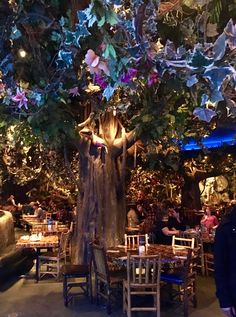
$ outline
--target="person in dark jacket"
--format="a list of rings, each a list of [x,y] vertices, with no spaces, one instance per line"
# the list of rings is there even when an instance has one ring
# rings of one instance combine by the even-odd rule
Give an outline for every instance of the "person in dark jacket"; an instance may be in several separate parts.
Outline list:
[[[171,245],[172,241],[172,236],[175,235],[179,235],[180,231],[175,229],[169,229],[168,226],[168,212],[164,209],[159,212],[157,220],[153,227],[154,243],[158,244]]]
[[[229,214],[222,221],[218,228],[216,230],[214,249],[215,280],[216,286],[216,296],[218,297],[219,303],[223,313],[227,316],[230,317],[236,316],[236,206],[234,206]]]

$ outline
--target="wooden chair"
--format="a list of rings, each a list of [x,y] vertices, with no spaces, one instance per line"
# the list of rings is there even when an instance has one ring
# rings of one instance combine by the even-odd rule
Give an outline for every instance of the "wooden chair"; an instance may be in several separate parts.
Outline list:
[[[125,246],[130,247],[136,247],[140,245],[140,244],[147,245],[148,243],[148,234],[143,234],[131,235],[125,234],[124,236],[125,242]]]
[[[74,229],[74,222],[71,222],[68,231],[69,229],[69,236],[67,248],[66,252],[67,254],[68,259],[71,259],[72,257],[72,241]]]
[[[91,283],[90,266],[88,265],[81,265],[65,264],[64,266],[63,264],[61,271],[63,278],[63,291],[64,305],[67,306],[73,299],[75,297],[79,295],[84,294],[91,297],[92,299],[91,288]],[[76,287],[77,291],[72,291],[72,289],[75,289]]]
[[[184,238],[194,238],[195,240],[194,248],[197,249],[197,254],[194,255],[197,257],[195,262],[196,264],[197,272],[199,272],[200,271],[203,276],[205,273],[205,265],[204,254],[203,243],[202,239],[201,234],[197,233],[184,233]]]
[[[160,315],[160,274],[161,268],[160,257],[156,255],[150,256],[141,256],[131,255],[128,252],[127,267],[127,279],[123,283],[123,311],[127,312],[127,316],[130,317],[133,311],[155,311],[157,317],[161,316]],[[152,306],[145,306],[143,307],[132,305],[132,296],[134,296],[140,300],[140,296],[144,296],[147,295],[153,295],[153,301]]]
[[[213,253],[206,252],[208,253],[204,253],[205,270],[205,272],[208,277],[209,273],[215,272],[214,271],[214,257]]]
[[[60,241],[59,245],[58,250],[54,251],[48,251],[38,256],[38,272],[37,281],[41,278],[46,275],[51,275],[57,278],[59,278],[61,263],[62,262],[66,263],[66,250],[68,242],[69,236],[69,232],[65,233],[62,233],[60,237]]]
[[[91,254],[92,260],[95,276],[95,291],[96,301],[98,305],[101,298],[105,299],[106,303],[106,309],[108,314],[112,313],[111,312],[112,296],[114,299],[114,294],[117,290],[122,289],[122,283],[126,272],[122,271],[109,271],[107,256],[104,247],[93,243],[91,245]]]
[[[181,266],[178,266],[171,269],[170,272],[165,272],[161,273],[161,281],[167,285],[172,287],[169,289],[171,298],[173,301],[176,297],[179,303],[183,304],[184,317],[188,317],[189,305],[190,300],[195,308],[197,306],[196,287],[196,273],[193,269],[194,265],[193,260],[193,250],[188,248],[187,258]],[[173,285],[177,286],[177,289],[175,289],[175,295],[173,292]]]
[[[194,249],[195,243],[195,238],[193,237],[194,238],[190,238],[176,237],[174,234],[172,237],[172,247],[178,248],[179,247],[184,247],[190,249]]]

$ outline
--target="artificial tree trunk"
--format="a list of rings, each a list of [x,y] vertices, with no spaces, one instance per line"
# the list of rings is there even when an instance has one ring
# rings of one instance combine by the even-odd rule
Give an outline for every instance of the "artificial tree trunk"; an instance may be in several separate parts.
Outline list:
[[[126,150],[135,142],[134,133],[126,133],[119,122],[117,118],[109,113],[99,120],[99,127],[95,130],[93,125],[89,122],[80,130],[81,140],[79,145],[80,157],[80,195],[78,203],[78,219],[77,223],[76,254],[79,258],[75,258],[74,262],[81,262],[86,261],[88,242],[97,239],[106,247],[113,246],[121,243],[124,235],[126,218],[125,195],[125,186]]]
[[[182,171],[182,175],[184,179],[184,184],[182,188],[181,202],[182,206],[183,207],[190,210],[200,210],[201,208],[201,194],[199,186],[199,182],[207,178],[221,175],[222,172],[217,169],[212,171],[208,171],[200,170],[193,166],[192,162],[188,162],[184,167]]]

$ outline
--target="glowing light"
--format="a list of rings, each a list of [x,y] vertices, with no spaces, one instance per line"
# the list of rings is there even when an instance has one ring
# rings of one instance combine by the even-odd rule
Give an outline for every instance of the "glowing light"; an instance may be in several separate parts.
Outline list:
[[[18,52],[19,57],[22,58],[26,58],[27,54],[27,52],[23,49],[19,49]]]

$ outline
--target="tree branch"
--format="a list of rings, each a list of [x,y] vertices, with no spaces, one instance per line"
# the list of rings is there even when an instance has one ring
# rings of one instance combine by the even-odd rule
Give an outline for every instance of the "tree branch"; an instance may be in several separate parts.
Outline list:
[[[118,138],[113,142],[113,146],[111,148],[111,154],[114,158],[119,156],[122,154],[123,150],[124,143],[125,141],[126,143],[126,149],[129,149],[137,140],[137,136],[136,129],[133,129],[133,130],[125,134],[125,140],[124,142],[124,138]]]
[[[81,123],[77,125],[79,129],[81,129],[90,124],[93,119],[94,119],[95,115],[94,111],[93,113],[92,111],[89,116],[86,120]]]

